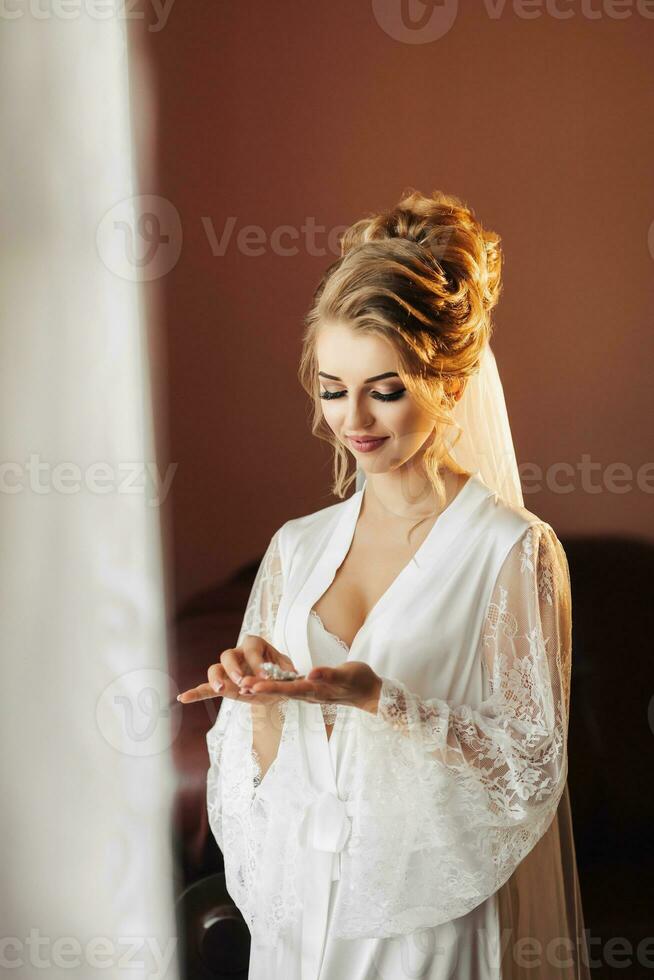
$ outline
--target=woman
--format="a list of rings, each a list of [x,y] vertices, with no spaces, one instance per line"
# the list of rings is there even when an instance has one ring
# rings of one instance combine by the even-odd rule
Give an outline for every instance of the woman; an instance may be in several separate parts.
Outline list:
[[[571,642],[570,584],[565,554],[551,526],[524,508],[501,385],[489,343],[492,312],[500,293],[501,259],[498,236],[482,227],[465,204],[450,195],[411,192],[391,211],[356,222],[342,237],[342,256],[326,271],[307,319],[299,377],[315,404],[313,431],[334,447],[336,504],[288,521],[274,533],[259,567],[236,645],[208,669],[208,682],[179,696],[182,702],[222,695],[221,711],[207,739],[211,762],[207,794],[210,823],[224,857],[227,887],[252,932],[249,980],[394,980],[406,976],[445,980],[588,978],[566,778]],[[350,453],[366,481],[348,497]],[[265,662],[300,675],[295,679],[269,677]]]

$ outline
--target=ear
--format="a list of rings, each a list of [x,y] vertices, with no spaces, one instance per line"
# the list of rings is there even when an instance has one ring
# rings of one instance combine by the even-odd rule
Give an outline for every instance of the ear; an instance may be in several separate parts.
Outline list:
[[[459,401],[462,396],[464,392],[467,381],[467,379],[455,379],[452,383],[451,389],[449,393],[452,398],[455,402]]]

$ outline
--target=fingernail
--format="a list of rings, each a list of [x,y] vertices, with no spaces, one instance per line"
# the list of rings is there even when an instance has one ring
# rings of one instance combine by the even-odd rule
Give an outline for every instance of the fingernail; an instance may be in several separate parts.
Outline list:
[[[217,681],[213,681],[211,686],[215,691],[219,691],[223,689],[224,686],[222,682]]]
[[[230,675],[233,681],[237,684],[239,684],[242,679],[242,675],[237,672],[235,672]]]

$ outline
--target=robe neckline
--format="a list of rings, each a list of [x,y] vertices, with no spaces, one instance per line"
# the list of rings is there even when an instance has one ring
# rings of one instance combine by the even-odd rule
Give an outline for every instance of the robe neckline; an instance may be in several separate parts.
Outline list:
[[[371,627],[401,588],[409,589],[443,555],[477,510],[483,499],[495,493],[483,480],[479,470],[475,470],[455,497],[438,517],[411,560],[405,565],[373,606],[350,644],[345,661],[354,660],[359,647]],[[309,673],[313,666],[308,639],[310,610],[331,585],[351,546],[365,490],[365,482],[363,486],[340,503],[340,511],[319,557],[292,604],[287,625],[292,635],[293,660],[298,671],[304,674]]]
[[[460,526],[460,518],[464,516],[467,502],[479,485],[487,491],[491,492],[481,479],[479,470],[472,472],[458,493],[437,518],[423,541],[411,559],[402,568],[371,608],[349,646],[345,660],[352,660],[352,652],[373,621],[377,618],[402,584],[410,585],[415,576],[420,574],[445,547]],[[311,603],[309,611],[330,587],[351,546],[362,505],[365,488],[365,484],[347,499],[340,519],[315,571],[318,580],[327,582]]]

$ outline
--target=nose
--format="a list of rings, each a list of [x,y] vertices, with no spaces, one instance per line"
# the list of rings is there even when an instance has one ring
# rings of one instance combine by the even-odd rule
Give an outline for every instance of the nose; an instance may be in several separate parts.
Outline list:
[[[358,397],[352,396],[348,398],[346,413],[344,421],[344,431],[348,433],[359,433],[370,427],[374,422],[374,415],[371,413],[369,405],[366,405],[365,394]]]

